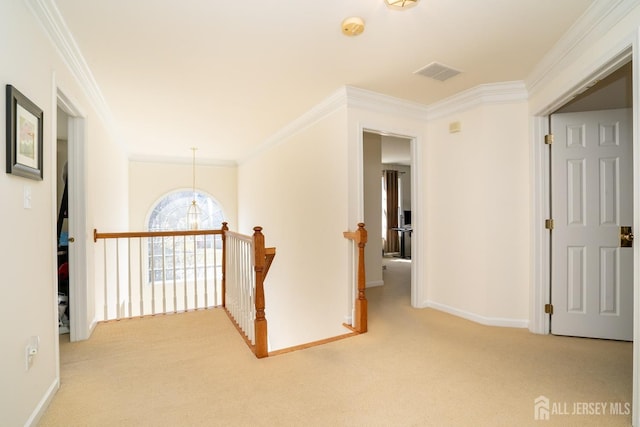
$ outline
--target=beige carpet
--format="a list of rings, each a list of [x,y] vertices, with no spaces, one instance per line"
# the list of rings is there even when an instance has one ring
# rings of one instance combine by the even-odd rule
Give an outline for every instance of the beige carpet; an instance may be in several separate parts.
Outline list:
[[[100,324],[89,342],[68,343],[68,338],[61,338],[61,387],[39,425],[44,426],[482,426],[622,426],[631,424],[631,415],[610,415],[610,405],[631,403],[632,343],[536,335],[520,329],[487,327],[430,309],[412,309],[409,302],[408,262],[387,262],[386,286],[369,290],[369,333],[320,346],[260,360],[255,359],[221,309]],[[534,399],[542,395],[550,399],[550,421],[534,420]],[[582,409],[595,409],[595,402],[607,402],[606,415],[562,415],[557,412],[572,412],[575,404]]]

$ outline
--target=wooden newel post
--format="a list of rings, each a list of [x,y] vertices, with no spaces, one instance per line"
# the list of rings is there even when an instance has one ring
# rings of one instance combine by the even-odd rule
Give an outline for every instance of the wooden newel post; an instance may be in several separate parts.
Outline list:
[[[226,307],[226,266],[227,262],[226,253],[226,232],[229,230],[227,222],[223,222],[221,230],[222,230],[222,278],[221,282],[222,288],[222,307]]]
[[[358,228],[356,231],[356,241],[358,248],[358,271],[357,275],[358,295],[356,302],[355,309],[356,316],[355,323],[355,328],[359,333],[363,333],[367,332],[367,303],[365,291],[366,286],[365,265],[365,246],[367,242],[367,233],[364,223],[358,223]]]
[[[265,317],[265,307],[264,284],[266,261],[264,236],[261,232],[263,227],[254,227],[254,236],[253,234],[255,255],[254,261],[255,267],[255,308],[256,312],[255,319],[255,353],[256,357],[261,358],[268,356],[267,330],[267,321]]]

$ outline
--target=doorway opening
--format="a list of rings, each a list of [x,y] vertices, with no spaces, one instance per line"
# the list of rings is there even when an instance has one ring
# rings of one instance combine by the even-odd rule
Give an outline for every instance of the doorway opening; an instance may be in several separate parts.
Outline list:
[[[549,115],[549,128],[554,137],[553,143],[549,145],[550,209],[553,226],[551,230],[549,299],[551,310],[548,332],[552,334],[633,341],[633,241],[621,241],[621,226],[633,226],[633,162],[632,111],[633,107],[632,62],[626,62],[581,94]]]
[[[413,188],[412,159],[412,139],[404,136],[392,135],[366,130],[363,134],[363,173],[364,219],[369,237],[365,252],[365,261],[367,280],[367,287],[382,286],[385,282],[385,274],[392,269],[395,277],[402,277],[402,288],[406,290],[406,301],[413,301],[412,280],[412,239],[414,211],[412,200]]]
[[[551,205],[549,159],[550,152],[544,142],[545,135],[549,133],[549,116],[573,99],[578,99],[582,93],[628,64],[631,69],[632,77],[631,82],[638,81],[638,71],[637,64],[630,64],[637,48],[637,40],[598,64],[591,72],[564,93],[559,93],[557,98],[549,103],[533,117],[533,152],[532,162],[534,174],[533,181],[532,244],[533,266],[533,280],[530,315],[530,330],[535,333],[550,334],[552,314],[547,313],[546,304],[552,303],[551,296],[551,233],[544,224],[551,218]],[[638,393],[640,389],[638,379],[639,341],[633,340],[633,364],[632,399],[633,405],[632,420],[637,421]],[[633,286],[634,314],[637,313],[638,293],[640,278],[637,274],[639,264],[638,259],[639,249],[636,244],[632,251],[634,262]],[[637,167],[640,154],[638,134],[634,132],[632,137],[633,153],[633,181],[637,183],[639,171]],[[637,106],[640,101],[637,84],[632,83],[632,96],[630,101],[633,110],[637,110]],[[640,201],[637,196],[633,203],[633,225],[637,227],[640,216]],[[635,320],[633,325],[637,332],[638,321]]]
[[[85,160],[84,156],[86,143],[85,126],[85,116],[72,100],[58,89],[56,93],[57,106],[56,113],[56,138],[58,143],[56,165],[56,183],[54,188],[57,198],[56,222],[60,224],[60,231],[55,237],[59,251],[57,261],[59,265],[58,277],[61,290],[67,293],[67,307],[63,309],[58,301],[59,312],[63,312],[68,322],[69,341],[88,339],[93,325],[93,294],[88,287],[87,266],[87,243],[85,195]],[[66,203],[62,203],[65,189],[67,194]]]
[[[56,161],[56,179],[57,221],[56,243],[57,249],[58,291],[58,322],[59,334],[66,334],[70,332],[70,317],[69,302],[70,298],[69,279],[69,221],[68,198],[68,124],[69,117],[59,106],[57,110]]]

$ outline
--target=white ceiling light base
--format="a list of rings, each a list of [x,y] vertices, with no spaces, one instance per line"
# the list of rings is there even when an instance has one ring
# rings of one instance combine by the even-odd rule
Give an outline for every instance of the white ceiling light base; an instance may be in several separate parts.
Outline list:
[[[365,27],[364,22],[361,18],[357,17],[350,17],[345,19],[342,23],[342,31],[344,35],[351,36],[355,36],[360,34],[363,32]]]
[[[418,0],[385,0],[385,2],[390,8],[402,10],[402,9],[406,9],[414,6],[417,4]]]

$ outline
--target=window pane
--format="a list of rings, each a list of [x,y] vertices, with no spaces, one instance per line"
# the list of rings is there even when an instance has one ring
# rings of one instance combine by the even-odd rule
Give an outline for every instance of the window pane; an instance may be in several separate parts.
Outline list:
[[[161,281],[163,276],[163,266],[162,262],[164,257],[165,280],[173,280],[174,276],[176,280],[184,280],[185,270],[188,279],[193,279],[195,274],[199,278],[204,278],[205,249],[207,266],[213,265],[213,251],[222,247],[221,239],[214,236],[196,236],[195,245],[193,236],[185,238],[179,237],[154,238],[148,240],[148,265],[153,265],[153,268],[148,268],[149,280]],[[147,226],[149,231],[178,231],[187,229],[187,211],[194,198],[194,192],[185,190],[168,194],[158,202],[151,212]],[[196,191],[195,196],[196,203],[200,209],[199,229],[220,229],[224,220],[224,216],[221,208],[216,201],[204,193]],[[206,276],[212,278],[215,273],[210,266]],[[216,257],[220,258],[219,251]],[[193,270],[197,265],[197,271]]]

